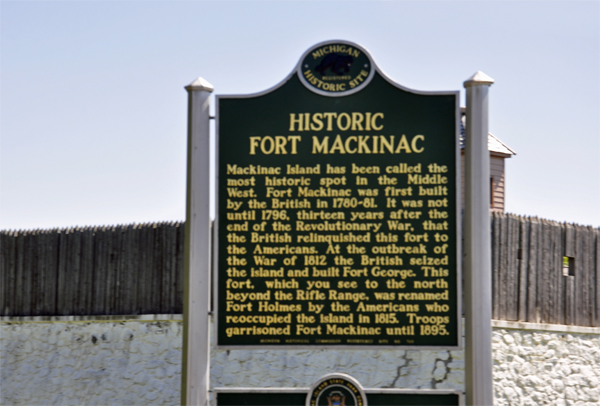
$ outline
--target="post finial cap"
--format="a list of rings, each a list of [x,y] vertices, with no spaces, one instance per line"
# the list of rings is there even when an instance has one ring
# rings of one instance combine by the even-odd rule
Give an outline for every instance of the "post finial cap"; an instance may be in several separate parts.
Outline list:
[[[214,89],[214,87],[207,81],[203,78],[202,77],[198,77],[198,78],[184,88],[189,92],[190,91],[205,91],[211,93]]]
[[[472,86],[484,85],[488,85],[489,86],[494,83],[494,80],[490,77],[481,71],[478,71],[466,80],[463,84],[465,88]]]

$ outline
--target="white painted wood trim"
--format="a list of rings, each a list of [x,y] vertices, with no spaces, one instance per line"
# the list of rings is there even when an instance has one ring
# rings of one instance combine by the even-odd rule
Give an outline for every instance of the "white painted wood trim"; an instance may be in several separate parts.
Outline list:
[[[210,213],[210,135],[209,96],[213,89],[212,85],[202,78],[199,78],[186,87],[188,94],[188,131],[186,218],[184,262],[184,291],[182,372],[181,405],[208,405],[210,351],[209,324],[210,298],[210,248],[211,244]]]
[[[492,346],[492,330],[491,326],[492,306],[491,255],[490,198],[490,158],[488,148],[488,90],[493,80],[480,71],[464,82],[467,94],[465,150],[465,172],[464,265],[465,344],[465,369],[466,405],[493,405]]]

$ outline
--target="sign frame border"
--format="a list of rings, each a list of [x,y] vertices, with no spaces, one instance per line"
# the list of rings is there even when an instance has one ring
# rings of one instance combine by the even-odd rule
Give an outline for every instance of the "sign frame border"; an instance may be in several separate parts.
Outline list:
[[[446,350],[460,350],[464,348],[463,326],[462,269],[462,233],[463,224],[461,192],[462,188],[461,175],[461,148],[460,144],[461,128],[460,90],[452,91],[424,91],[412,89],[397,83],[384,72],[377,64],[366,47],[346,40],[331,40],[319,43],[310,47],[303,55],[292,71],[285,78],[275,85],[265,90],[248,94],[215,95],[215,187],[215,217],[213,227],[213,257],[211,275],[213,298],[213,322],[215,338],[214,348],[218,350],[237,350],[244,349],[248,350],[273,349],[284,350],[307,349],[320,350],[326,349],[355,350],[363,349],[370,350],[378,349],[385,350],[429,350],[433,351]],[[357,47],[367,54],[373,65],[372,76],[376,72],[387,82],[393,86],[410,93],[427,96],[455,96],[455,132],[456,216],[456,280],[457,342],[456,346],[392,345],[374,345],[370,344],[356,345],[336,345],[318,344],[308,345],[286,344],[275,345],[271,344],[258,345],[254,344],[246,345],[220,345],[218,339],[218,320],[219,308],[218,304],[219,260],[219,234],[220,230],[219,217],[219,168],[220,122],[219,99],[250,99],[268,94],[281,87],[291,79],[294,75],[298,75],[298,68],[306,54],[318,45],[341,42]],[[352,94],[345,93],[336,97],[344,97]],[[366,85],[356,91],[364,89]]]
[[[460,405],[465,405],[465,395],[464,391],[453,389],[412,389],[408,388],[404,389],[400,388],[363,388],[362,388],[368,399],[368,394],[397,394],[418,395],[422,394],[439,395],[458,395]],[[311,389],[311,387],[214,387],[211,392],[215,394],[215,402],[216,400],[216,396],[220,393],[308,393]]]

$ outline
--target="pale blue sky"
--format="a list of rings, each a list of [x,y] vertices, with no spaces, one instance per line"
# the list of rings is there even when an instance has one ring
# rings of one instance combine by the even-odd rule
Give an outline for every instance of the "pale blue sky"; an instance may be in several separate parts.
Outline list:
[[[490,131],[519,154],[507,161],[506,202],[507,212],[600,226],[600,5],[599,1],[421,2],[397,1],[375,2],[289,2],[31,1],[0,1],[0,132],[0,229],[22,229],[177,220],[184,219],[187,96],[183,87],[200,75],[214,85],[216,94],[237,94],[261,91],[275,85],[290,73],[305,50],[316,43],[332,39],[352,40],[366,47],[383,70],[398,83],[417,90],[460,90],[464,105],[463,81],[479,69],[497,81],[490,89]]]

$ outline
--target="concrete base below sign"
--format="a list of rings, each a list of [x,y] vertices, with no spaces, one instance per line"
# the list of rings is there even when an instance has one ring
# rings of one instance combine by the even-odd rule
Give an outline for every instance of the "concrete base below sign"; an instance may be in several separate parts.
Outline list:
[[[178,317],[147,317],[123,320],[72,318],[65,320],[2,319],[0,334],[0,405],[177,405],[180,392],[182,327]],[[445,389],[464,390],[464,370],[463,351],[416,351],[366,350],[317,351],[301,350],[213,351],[211,363],[211,387],[308,387],[321,376],[332,371],[346,373],[358,379],[365,388]],[[494,386],[495,405],[597,405],[600,400],[600,329],[503,322],[495,321],[493,330]]]

